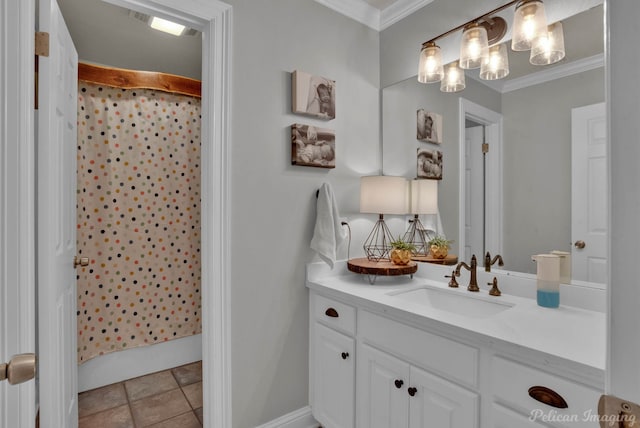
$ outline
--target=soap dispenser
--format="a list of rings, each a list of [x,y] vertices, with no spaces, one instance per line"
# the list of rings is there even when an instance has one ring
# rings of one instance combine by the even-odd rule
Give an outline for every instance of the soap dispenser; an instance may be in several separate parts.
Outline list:
[[[560,261],[560,256],[552,254],[538,254],[531,257],[537,264],[537,302],[539,306],[550,308],[555,308],[559,307]]]

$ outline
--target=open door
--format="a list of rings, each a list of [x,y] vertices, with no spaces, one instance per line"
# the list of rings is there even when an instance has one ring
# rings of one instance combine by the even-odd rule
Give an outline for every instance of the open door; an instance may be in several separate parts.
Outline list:
[[[75,222],[76,190],[77,54],[57,4],[55,0],[39,0],[39,31],[49,33],[49,56],[39,56],[39,108],[37,118],[37,243],[38,324],[39,394],[41,424],[42,428],[72,428],[78,426],[77,410],[76,313],[76,279],[74,258],[76,254]]]

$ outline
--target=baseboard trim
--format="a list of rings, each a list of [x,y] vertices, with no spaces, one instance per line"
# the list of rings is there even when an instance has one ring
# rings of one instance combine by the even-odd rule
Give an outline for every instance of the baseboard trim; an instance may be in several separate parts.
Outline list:
[[[310,406],[305,407],[282,416],[263,425],[259,426],[255,428],[315,428],[319,427],[319,423],[313,418]]]

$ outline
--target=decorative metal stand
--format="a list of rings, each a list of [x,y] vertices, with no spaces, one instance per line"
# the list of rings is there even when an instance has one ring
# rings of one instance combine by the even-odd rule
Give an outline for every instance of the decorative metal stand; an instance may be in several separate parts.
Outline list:
[[[418,214],[414,214],[414,219],[410,220],[409,219],[410,225],[403,238],[404,241],[415,245],[416,249],[414,252],[414,256],[428,256],[430,251],[428,243],[431,239],[433,237],[430,230],[426,229],[421,222]]]
[[[391,247],[390,243],[394,240],[384,220],[384,215],[379,213],[379,219],[374,226],[374,227],[365,241],[363,247],[368,260],[373,261],[379,261],[383,259],[388,259]]]

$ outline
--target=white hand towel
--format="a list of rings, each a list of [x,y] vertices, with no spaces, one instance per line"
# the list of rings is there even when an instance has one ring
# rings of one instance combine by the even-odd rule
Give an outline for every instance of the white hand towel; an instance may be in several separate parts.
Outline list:
[[[342,227],[336,201],[330,183],[323,183],[318,192],[317,205],[317,213],[314,234],[310,246],[332,269],[337,257],[337,252],[339,245],[343,242],[346,237],[346,230]]]

